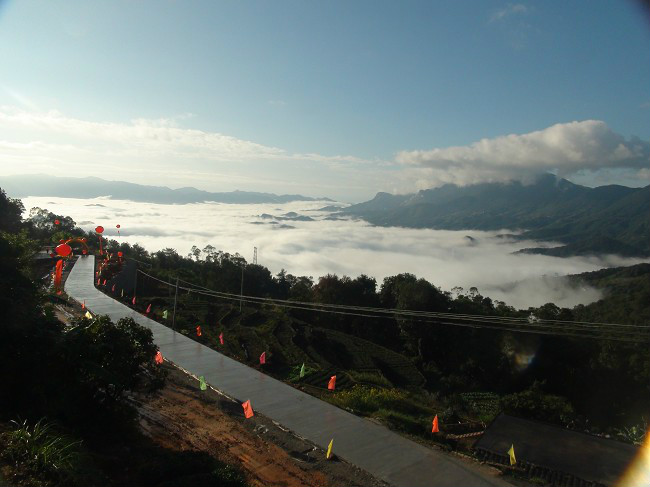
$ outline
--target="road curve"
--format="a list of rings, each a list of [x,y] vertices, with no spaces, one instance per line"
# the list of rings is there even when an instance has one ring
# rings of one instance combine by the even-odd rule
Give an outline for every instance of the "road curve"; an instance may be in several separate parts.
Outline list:
[[[94,255],[78,257],[65,283],[65,292],[75,300],[86,303],[86,307],[94,314],[108,315],[114,322],[128,316],[153,332],[154,339],[164,357],[196,376],[203,375],[211,386],[242,402],[249,398],[254,409],[324,449],[334,438],[334,454],[394,486],[425,487],[470,486],[506,486],[510,485],[482,467],[423,446],[399,435],[382,426],[347,412],[238,362],[138,313],[116,300],[102,293],[94,287]]]

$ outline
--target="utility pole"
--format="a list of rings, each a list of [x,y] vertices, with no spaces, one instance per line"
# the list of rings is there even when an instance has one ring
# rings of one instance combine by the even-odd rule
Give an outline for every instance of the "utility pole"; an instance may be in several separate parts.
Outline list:
[[[257,247],[254,247],[254,251],[253,262],[254,265],[257,265]]]
[[[242,308],[243,290],[244,271],[244,266],[242,265],[241,283],[240,294],[240,303],[239,310],[241,314]]]
[[[136,297],[137,285],[137,271],[138,273],[137,263],[135,263],[135,269],[134,286],[133,295],[134,299]]]
[[[177,304],[178,286],[179,280],[178,275],[176,281],[175,293],[174,304],[172,320],[172,330],[175,330],[175,317]]]

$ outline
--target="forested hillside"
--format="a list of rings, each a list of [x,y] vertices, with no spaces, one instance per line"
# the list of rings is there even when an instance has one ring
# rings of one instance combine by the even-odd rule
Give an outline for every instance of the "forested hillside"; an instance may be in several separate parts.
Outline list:
[[[558,241],[568,245],[555,249],[530,249],[536,253],[561,256],[610,253],[628,256],[644,256],[650,254],[650,186],[635,188],[614,185],[591,188],[578,185],[551,175],[541,176],[535,184],[525,185],[518,182],[508,183],[487,183],[464,187],[448,185],[410,195],[391,195],[381,192],[371,201],[351,206],[343,210],[344,214],[356,215],[378,225],[457,230],[466,229],[489,230],[522,229],[521,238]]]

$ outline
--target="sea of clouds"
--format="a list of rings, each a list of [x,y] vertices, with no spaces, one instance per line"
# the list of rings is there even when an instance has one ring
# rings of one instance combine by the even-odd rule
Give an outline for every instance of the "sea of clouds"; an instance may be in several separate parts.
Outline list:
[[[362,220],[333,219],[332,213],[318,210],[332,202],[319,201],[282,204],[242,205],[211,203],[172,205],[143,203],[105,198],[85,199],[43,197],[22,198],[27,214],[32,207],[46,208],[57,214],[71,216],[85,231],[103,225],[106,237],[141,245],[151,252],[172,247],[182,255],[187,255],[194,244],[202,249],[209,244],[230,254],[239,253],[251,263],[255,246],[258,250],[258,263],[268,267],[274,274],[283,269],[292,274],[319,277],[330,273],[354,277],[364,274],[375,277],[380,285],[384,277],[406,272],[425,278],[447,292],[457,285],[467,289],[474,285],[485,296],[500,300],[518,308],[541,305],[550,302],[566,307],[593,302],[601,297],[599,290],[586,286],[571,286],[562,276],[596,270],[605,267],[633,265],[643,260],[613,256],[561,258],[513,253],[523,248],[553,246],[552,242],[520,241],[498,235],[513,232],[451,231],[373,226]],[[312,221],[295,220],[290,211]],[[116,224],[121,226],[118,239]]]

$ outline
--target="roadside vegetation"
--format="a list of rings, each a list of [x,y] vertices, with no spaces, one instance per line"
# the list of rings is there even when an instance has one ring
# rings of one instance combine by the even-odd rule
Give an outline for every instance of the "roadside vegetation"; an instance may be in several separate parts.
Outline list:
[[[52,303],[64,299],[47,288],[54,259],[45,259],[42,265],[32,257],[43,245],[53,245],[66,236],[67,230],[48,233],[44,223],[50,216],[23,221],[21,201],[9,198],[0,190],[0,388],[0,465],[2,476],[15,485],[46,486],[95,486],[128,485],[165,486],[199,485],[242,486],[246,483],[238,471],[203,453],[170,451],[156,446],[139,432],[136,412],[127,400],[127,395],[135,391],[153,391],[164,385],[164,374],[153,360],[157,349],[150,331],[127,318],[113,324],[107,317],[73,318],[64,324],[56,318]],[[69,218],[52,217],[77,234],[83,235]]]

